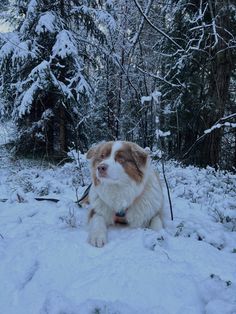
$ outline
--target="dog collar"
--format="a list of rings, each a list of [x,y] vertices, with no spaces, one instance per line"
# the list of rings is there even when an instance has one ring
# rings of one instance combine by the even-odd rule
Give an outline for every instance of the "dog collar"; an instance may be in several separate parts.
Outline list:
[[[123,209],[120,211],[115,213],[114,218],[114,223],[125,224],[127,224],[128,223],[126,217],[126,215],[127,209]]]

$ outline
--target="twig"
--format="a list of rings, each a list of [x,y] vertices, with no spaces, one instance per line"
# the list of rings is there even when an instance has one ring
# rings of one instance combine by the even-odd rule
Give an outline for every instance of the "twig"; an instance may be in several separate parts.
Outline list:
[[[164,78],[159,76],[160,75],[156,75],[150,72],[145,71],[141,68],[138,66],[137,65],[137,69],[144,74],[148,75],[149,76],[157,79],[164,82],[172,87],[182,88],[180,87],[184,88],[184,85],[182,84],[175,84],[168,81]]]
[[[19,203],[23,203],[24,201],[24,199],[19,193],[15,194],[17,195],[17,199]]]

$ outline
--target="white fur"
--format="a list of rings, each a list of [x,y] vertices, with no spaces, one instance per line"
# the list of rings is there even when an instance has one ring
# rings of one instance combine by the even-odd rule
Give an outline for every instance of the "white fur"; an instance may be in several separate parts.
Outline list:
[[[107,241],[107,229],[105,221],[103,216],[102,216],[95,214],[93,218],[91,219],[89,227],[90,227],[89,234],[89,241],[92,245],[97,247],[101,247],[105,245]]]
[[[100,177],[99,176],[98,170],[96,170],[96,175],[102,183],[112,184],[113,183],[122,184],[123,181],[127,181],[127,176],[124,172],[122,167],[119,163],[115,162],[115,159],[114,159],[116,151],[120,149],[122,147],[122,143],[119,141],[118,141],[114,143],[110,157],[107,157],[109,158],[103,160],[100,164],[107,164],[108,166],[108,177],[104,178]]]
[[[96,186],[92,184],[89,195],[89,199],[91,206],[95,211],[95,213],[90,220],[89,225],[89,242],[93,245],[99,247],[103,246],[107,241],[107,226],[114,223],[113,219],[116,212],[127,209],[126,216],[128,224],[132,227],[150,227],[155,230],[159,230],[162,228],[161,213],[163,202],[163,195],[159,179],[148,158],[142,182],[138,183],[128,176],[121,165],[114,160],[114,155],[117,150],[121,148],[122,142],[116,142],[113,144],[111,156],[101,162],[108,164],[108,178],[98,178],[102,182]]]

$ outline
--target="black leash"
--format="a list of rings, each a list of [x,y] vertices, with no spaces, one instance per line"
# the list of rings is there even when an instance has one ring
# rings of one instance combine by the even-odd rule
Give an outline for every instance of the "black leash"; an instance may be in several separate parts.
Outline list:
[[[75,201],[76,204],[81,207],[80,202],[86,198],[88,196],[90,188],[91,188],[92,183],[90,184],[89,185],[84,192],[82,196],[79,200]],[[37,197],[33,199],[36,199],[34,200],[41,201],[48,201],[56,203],[60,201],[60,199],[50,198]],[[0,202],[5,202],[9,199],[0,199]]]
[[[59,199],[49,198],[39,198],[37,197],[33,199],[36,199],[34,200],[41,201],[48,201],[55,202],[56,203],[60,201]],[[0,202],[5,202],[9,199],[0,199]]]
[[[80,206],[82,205],[78,204],[87,197],[89,193],[90,189],[92,185],[92,184],[91,182],[84,192],[81,198],[74,203],[76,203]]]
[[[169,204],[171,217],[172,222],[174,219],[173,214],[173,210],[171,198],[170,193],[169,187],[166,177],[165,173],[165,169],[163,157],[161,157],[162,169],[163,175],[167,190]]]
[[[173,215],[173,209],[172,204],[169,187],[166,177],[165,173],[165,169],[164,162],[163,158],[161,158],[162,168],[163,175],[167,190],[169,204],[171,217],[172,222],[174,218]],[[80,203],[82,201],[88,196],[90,189],[92,185],[92,182],[86,189],[83,194],[81,198],[74,202],[80,207],[82,207]],[[40,198],[36,197],[35,200],[40,201],[49,201],[54,202],[56,203],[60,201],[59,199],[49,198]],[[0,202],[5,202],[9,199],[0,199]]]

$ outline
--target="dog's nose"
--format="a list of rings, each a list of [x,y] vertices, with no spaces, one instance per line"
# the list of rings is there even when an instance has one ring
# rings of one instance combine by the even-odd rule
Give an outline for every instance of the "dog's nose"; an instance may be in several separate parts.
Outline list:
[[[105,176],[108,168],[108,165],[104,163],[100,164],[97,168],[98,172],[100,176]]]

